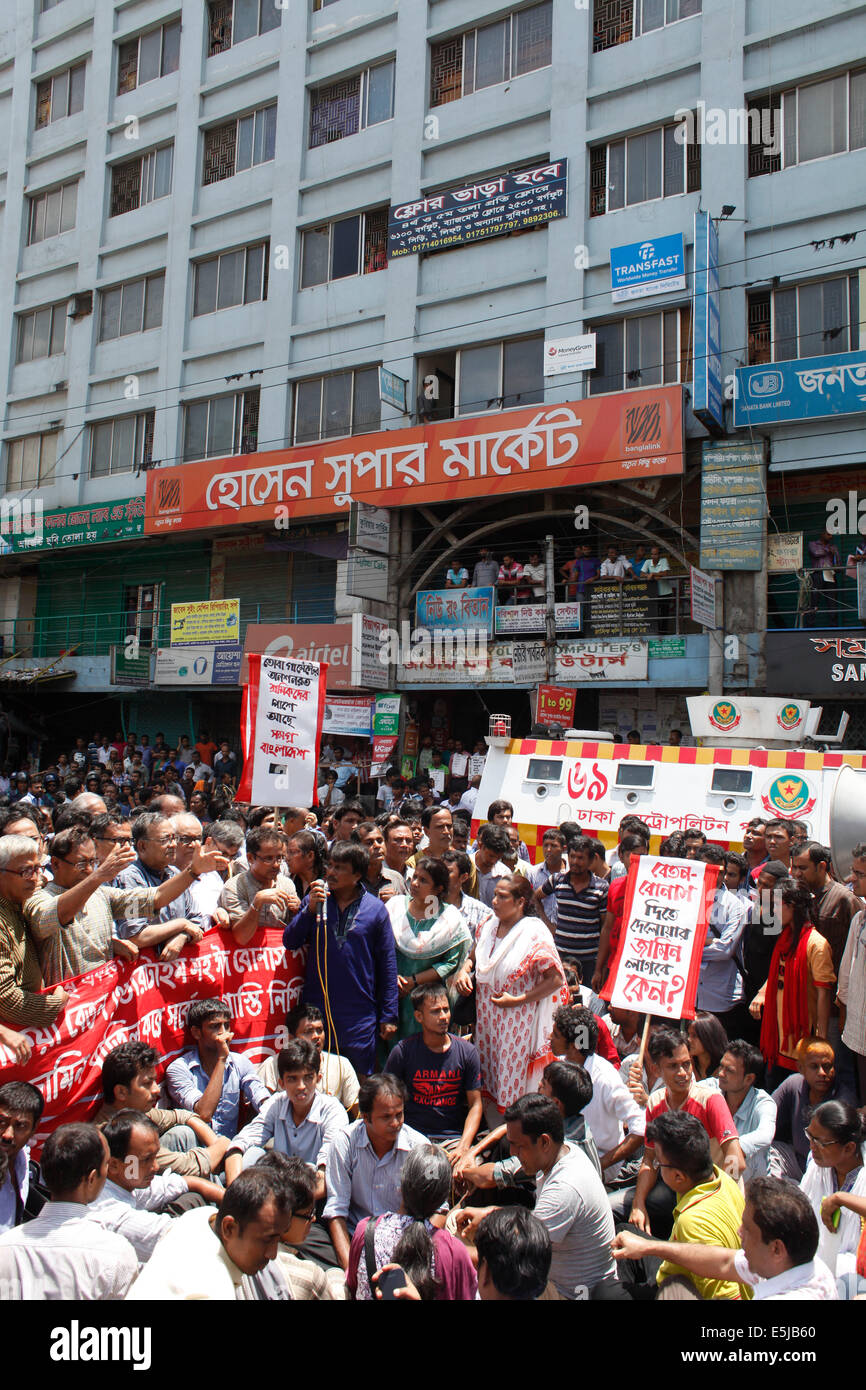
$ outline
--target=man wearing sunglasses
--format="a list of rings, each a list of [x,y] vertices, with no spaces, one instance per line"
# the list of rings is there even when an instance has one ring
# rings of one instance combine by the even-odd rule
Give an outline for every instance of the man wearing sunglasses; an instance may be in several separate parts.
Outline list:
[[[0,836],[0,1022],[15,1028],[51,1025],[70,997],[61,987],[50,994],[41,994],[43,979],[36,948],[23,914],[23,905],[37,888],[41,875],[41,850],[37,842],[22,835],[10,834]]]
[[[44,981],[49,985],[79,975],[110,959],[114,955],[129,961],[138,955],[139,943],[119,938],[114,924],[134,914],[155,916],[188,889],[188,875],[177,873],[167,877],[158,886],[118,888],[109,885],[137,861],[134,848],[124,837],[119,837],[101,862],[96,850],[93,828],[73,826],[56,834],[51,845],[51,868],[54,881],[38,888],[27,901],[24,914],[39,951]]]

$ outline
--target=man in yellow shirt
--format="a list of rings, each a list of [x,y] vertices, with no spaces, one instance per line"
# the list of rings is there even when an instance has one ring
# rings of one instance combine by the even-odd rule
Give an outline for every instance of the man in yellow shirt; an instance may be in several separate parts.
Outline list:
[[[737,1183],[712,1162],[709,1137],[698,1119],[682,1111],[672,1111],[661,1115],[647,1126],[646,1136],[654,1145],[656,1158],[664,1181],[678,1195],[670,1241],[677,1244],[696,1244],[736,1250],[740,1248],[739,1233],[743,1217],[744,1197]],[[751,1290],[739,1283],[692,1274],[682,1266],[665,1259],[657,1273],[660,1299],[738,1300],[751,1297]],[[648,1257],[664,1254],[664,1243],[650,1241],[651,1249],[642,1243],[641,1255]]]

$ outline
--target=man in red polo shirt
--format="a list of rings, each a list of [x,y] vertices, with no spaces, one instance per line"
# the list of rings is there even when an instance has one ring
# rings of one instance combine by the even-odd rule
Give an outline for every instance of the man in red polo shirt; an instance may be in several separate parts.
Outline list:
[[[606,981],[610,966],[614,959],[622,929],[623,912],[628,870],[632,858],[647,853],[648,846],[643,836],[635,833],[628,833],[623,836],[617,848],[618,857],[626,872],[610,881],[608,890],[607,911],[602,928],[596,965],[592,980],[592,990],[598,993]]]
[[[648,1043],[648,1050],[664,1084],[648,1098],[646,1116],[647,1126],[667,1111],[688,1113],[698,1119],[708,1134],[713,1163],[724,1170],[734,1181],[738,1181],[746,1166],[733,1118],[721,1092],[694,1080],[687,1041],[681,1033],[665,1028],[652,1031]],[[631,1225],[667,1240],[671,1227],[676,1194],[666,1186],[656,1164],[653,1143],[647,1138],[630,1217]]]

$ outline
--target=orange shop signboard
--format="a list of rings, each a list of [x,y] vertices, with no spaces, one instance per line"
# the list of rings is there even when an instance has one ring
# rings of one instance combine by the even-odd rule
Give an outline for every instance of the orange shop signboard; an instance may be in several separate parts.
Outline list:
[[[145,533],[162,534],[261,521],[277,515],[277,507],[287,507],[289,516],[347,517],[352,500],[388,507],[437,503],[473,497],[571,487],[622,478],[642,478],[683,472],[682,387],[671,386],[588,398],[578,402],[544,405],[262,453],[156,469],[147,474]]]

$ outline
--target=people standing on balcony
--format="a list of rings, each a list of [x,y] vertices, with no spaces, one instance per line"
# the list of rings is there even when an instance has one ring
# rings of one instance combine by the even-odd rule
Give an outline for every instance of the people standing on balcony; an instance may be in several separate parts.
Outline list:
[[[641,543],[636,546],[633,558],[630,561],[633,577],[638,578],[642,577],[644,564],[648,561],[649,557],[647,547]]]
[[[642,577],[654,579],[655,607],[659,632],[663,633],[671,630],[671,618],[674,606],[673,602],[674,590],[673,585],[667,577],[671,571],[667,557],[662,555],[659,546],[655,545],[651,547],[650,558],[644,561],[640,572]]]
[[[516,562],[510,553],[506,553],[503,557],[503,562],[499,569],[496,582],[497,586],[497,602],[506,606],[514,606],[518,601],[518,591],[523,574],[523,567]]]
[[[468,587],[469,583],[469,570],[455,561],[447,570],[445,586],[447,589]]]
[[[613,579],[621,580],[633,577],[631,563],[615,544],[610,544],[607,548],[605,560],[601,564],[597,578],[598,580]]]
[[[496,585],[500,569],[498,562],[493,558],[492,553],[487,546],[481,546],[480,551],[480,559],[474,566],[472,578],[472,587],[487,587]]]
[[[811,563],[809,569],[811,584],[805,626],[820,626],[823,621],[832,626],[837,621],[839,609],[838,584],[837,572],[841,563],[840,551],[826,527],[818,539],[807,543]]]
[[[567,562],[560,568],[560,575],[566,581],[565,596],[567,601],[583,602],[586,597],[586,586],[598,578],[599,562],[592,554],[592,547],[584,541],[575,546],[573,559]]]

